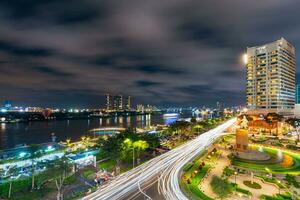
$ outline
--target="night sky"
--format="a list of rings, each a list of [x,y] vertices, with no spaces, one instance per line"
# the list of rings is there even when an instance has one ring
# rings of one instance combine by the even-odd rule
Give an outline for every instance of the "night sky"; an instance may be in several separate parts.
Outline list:
[[[0,102],[10,98],[14,104],[67,107],[77,106],[86,107],[99,107],[103,105],[105,93],[132,95],[135,103],[148,103],[158,105],[215,105],[216,101],[221,101],[228,105],[245,104],[245,72],[240,59],[246,47],[273,41],[283,37],[300,49],[300,5],[298,0],[265,0],[261,1],[239,0],[136,0],[22,0],[0,0]]]

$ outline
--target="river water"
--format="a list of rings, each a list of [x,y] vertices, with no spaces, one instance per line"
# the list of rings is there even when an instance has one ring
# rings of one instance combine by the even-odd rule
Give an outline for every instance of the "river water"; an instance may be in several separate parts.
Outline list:
[[[54,133],[56,138],[56,142],[63,141],[69,138],[72,141],[78,140],[82,135],[89,136],[93,136],[90,130],[97,128],[106,127],[134,127],[141,128],[147,126],[159,124],[168,124],[173,121],[176,121],[176,118],[164,118],[162,114],[156,114],[152,115],[148,114],[149,115],[125,116],[102,118],[79,119],[73,120],[64,120],[42,121],[36,121],[25,123],[0,123],[0,149],[14,148],[16,145],[27,144],[34,144],[48,142],[52,141],[52,133]],[[184,113],[184,116],[182,115],[179,117],[185,117],[188,115]]]

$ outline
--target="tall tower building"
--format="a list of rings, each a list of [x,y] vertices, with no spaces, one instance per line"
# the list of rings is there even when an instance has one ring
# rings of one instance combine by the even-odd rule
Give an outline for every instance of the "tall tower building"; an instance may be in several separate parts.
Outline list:
[[[126,101],[126,110],[131,110],[131,105],[132,99],[131,101],[131,96],[127,96]]]
[[[111,110],[112,108],[112,98],[110,94],[106,94],[105,96],[106,102],[106,110]]]
[[[247,70],[247,105],[249,109],[249,114],[266,114],[272,112],[284,115],[292,115],[295,102],[295,50],[294,46],[283,38],[278,40],[264,45],[247,48],[246,62]]]
[[[114,96],[113,101],[113,106],[114,110],[123,110],[124,106],[123,108],[123,96],[121,95],[116,95],[118,96]]]

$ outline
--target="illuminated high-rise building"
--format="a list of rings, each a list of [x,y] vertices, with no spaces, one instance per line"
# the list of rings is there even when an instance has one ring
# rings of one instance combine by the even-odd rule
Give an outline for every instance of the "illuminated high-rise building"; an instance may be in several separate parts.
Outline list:
[[[247,55],[245,56],[245,60],[247,68],[247,104],[250,114],[264,114],[273,112],[285,115],[292,115],[295,103],[295,50],[294,46],[283,38],[278,40],[264,45],[247,48]]]
[[[131,96],[127,96],[126,101],[126,110],[131,110]]]
[[[106,104],[106,110],[111,110],[112,108],[112,96],[110,94],[106,94],[105,96]]]
[[[295,104],[300,104],[300,84],[297,84],[295,89],[295,93],[296,97],[295,96],[296,100],[295,98]]]
[[[4,107],[7,109],[11,109],[12,107],[12,102],[10,100],[6,100],[4,103]]]
[[[113,99],[113,106],[114,110],[123,110],[124,106],[123,108],[123,96],[121,95],[116,95],[118,96],[114,96]]]

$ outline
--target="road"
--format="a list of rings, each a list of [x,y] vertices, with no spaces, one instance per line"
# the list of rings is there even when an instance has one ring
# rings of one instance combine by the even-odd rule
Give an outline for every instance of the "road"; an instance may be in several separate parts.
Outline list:
[[[153,184],[157,184],[157,195],[168,200],[183,200],[187,199],[181,191],[179,187],[178,177],[180,176],[181,168],[187,163],[213,143],[215,139],[222,135],[223,131],[235,123],[236,117],[211,130],[202,134],[196,138],[172,150],[154,158],[135,168],[127,172],[122,174],[107,184],[102,186],[95,192],[83,198],[83,200],[106,200],[131,199],[136,194],[139,196],[144,195],[146,199],[156,199],[150,194],[146,194],[144,188],[150,187],[153,188]]]

